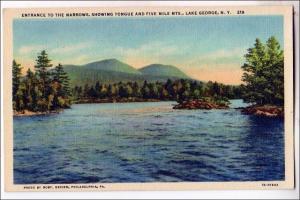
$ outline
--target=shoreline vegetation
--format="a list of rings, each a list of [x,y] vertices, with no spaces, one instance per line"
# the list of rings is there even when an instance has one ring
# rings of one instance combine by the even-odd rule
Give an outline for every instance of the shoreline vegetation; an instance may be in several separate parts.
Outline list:
[[[63,110],[46,111],[43,112],[39,111],[35,112],[28,110],[24,109],[26,110],[19,111],[15,111],[14,109],[13,114],[13,116],[19,117],[24,116],[37,116],[44,115],[57,114],[63,111]]]
[[[284,108],[283,55],[283,51],[275,37],[270,37],[264,45],[259,39],[256,39],[254,47],[248,49],[248,53],[245,56],[246,61],[242,67],[244,73],[242,77],[243,84],[236,86],[209,81],[205,83],[197,80],[180,78],[173,80],[169,79],[165,81],[147,82],[147,79],[142,83],[134,81],[121,82],[115,83],[101,83],[97,80],[96,84],[74,85],[70,86],[70,79],[61,64],[53,68],[51,63],[45,50],[41,51],[36,60],[35,71],[28,70],[25,76],[22,76],[20,65],[13,61],[13,104],[14,116],[27,116],[51,114],[60,112],[64,109],[71,108],[71,104],[88,103],[111,103],[175,101],[179,103],[172,108],[175,109],[228,109],[230,104],[229,99],[243,99],[243,101],[253,105],[240,109],[243,114],[272,117],[284,117]]]
[[[246,61],[242,67],[244,72],[242,78],[242,80],[245,84],[243,88],[243,100],[248,103],[252,103],[253,105],[246,108],[242,109],[241,113],[252,115],[270,117],[284,117],[284,53],[281,48],[279,43],[274,36],[271,36],[264,45],[260,40],[261,39],[256,39],[255,42],[254,47],[249,48],[244,56]]]
[[[155,99],[151,99],[135,98],[129,97],[131,98],[117,98],[111,99],[113,98],[99,99],[80,99],[72,102],[75,104],[82,104],[105,103],[123,103],[140,102],[160,102],[164,100]]]

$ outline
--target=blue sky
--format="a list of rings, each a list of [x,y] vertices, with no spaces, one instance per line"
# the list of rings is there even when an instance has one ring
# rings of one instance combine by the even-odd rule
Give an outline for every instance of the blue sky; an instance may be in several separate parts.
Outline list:
[[[232,17],[206,17],[130,18],[120,18],[62,19],[45,20],[21,19],[15,20],[13,26],[14,42],[14,57],[24,68],[33,67],[36,56],[42,49],[46,49],[54,64],[60,63],[65,64],[83,64],[94,61],[110,58],[116,58],[137,68],[153,63],[170,64],[177,66],[188,75],[201,80],[213,80],[233,84],[239,84],[242,72],[240,67],[244,61],[243,56],[248,48],[252,46],[256,38],[266,41],[271,35],[275,36],[283,46],[283,18],[279,16],[234,16]]]

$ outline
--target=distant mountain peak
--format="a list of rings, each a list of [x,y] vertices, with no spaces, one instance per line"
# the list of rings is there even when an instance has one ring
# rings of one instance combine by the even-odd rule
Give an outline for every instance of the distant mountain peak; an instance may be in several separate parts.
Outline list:
[[[161,76],[165,76],[181,78],[187,79],[191,78],[186,75],[186,74],[176,67],[172,65],[157,64],[151,64],[139,69],[139,71],[143,73],[143,74]]]
[[[153,64],[144,67],[138,70],[133,67],[114,58],[107,59],[93,62],[83,65],[63,65],[70,78],[70,82],[73,86],[77,85],[94,84],[98,81],[101,83],[114,83],[122,81],[124,82],[131,81],[136,81],[142,83],[146,80],[151,82],[158,81],[167,81],[167,79],[175,80],[178,79],[191,79],[180,70],[176,67],[171,65]]]
[[[95,61],[98,62],[117,62],[124,63],[115,58],[110,58],[108,59],[101,60],[99,61]]]
[[[118,60],[114,58],[110,58],[112,59],[107,59],[86,64],[85,66],[91,69],[95,69],[107,71],[120,72],[132,74],[138,74],[142,73],[138,71],[138,70],[131,66]]]

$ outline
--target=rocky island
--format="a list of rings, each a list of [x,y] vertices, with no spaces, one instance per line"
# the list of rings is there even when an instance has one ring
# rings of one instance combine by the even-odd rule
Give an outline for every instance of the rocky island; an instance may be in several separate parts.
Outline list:
[[[196,99],[198,100],[192,100],[184,101],[174,106],[173,109],[204,109],[208,110],[215,109],[225,109],[229,108],[229,107],[228,103],[223,103],[211,102],[200,99]]]
[[[284,108],[279,106],[271,105],[254,105],[242,109],[241,111],[243,114],[252,115],[260,116],[271,117],[279,117],[283,118],[284,116]]]

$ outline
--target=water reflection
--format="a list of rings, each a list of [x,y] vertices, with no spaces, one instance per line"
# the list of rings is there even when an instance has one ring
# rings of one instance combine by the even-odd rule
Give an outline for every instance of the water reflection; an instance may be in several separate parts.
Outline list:
[[[270,118],[254,116],[248,116],[248,121],[249,125],[244,132],[244,137],[241,137],[241,141],[240,146],[243,163],[242,167],[247,167],[252,169],[246,172],[249,180],[255,180],[255,174],[260,173],[264,174],[264,180],[284,180],[284,141],[283,134],[284,124],[282,119],[274,118]]]

